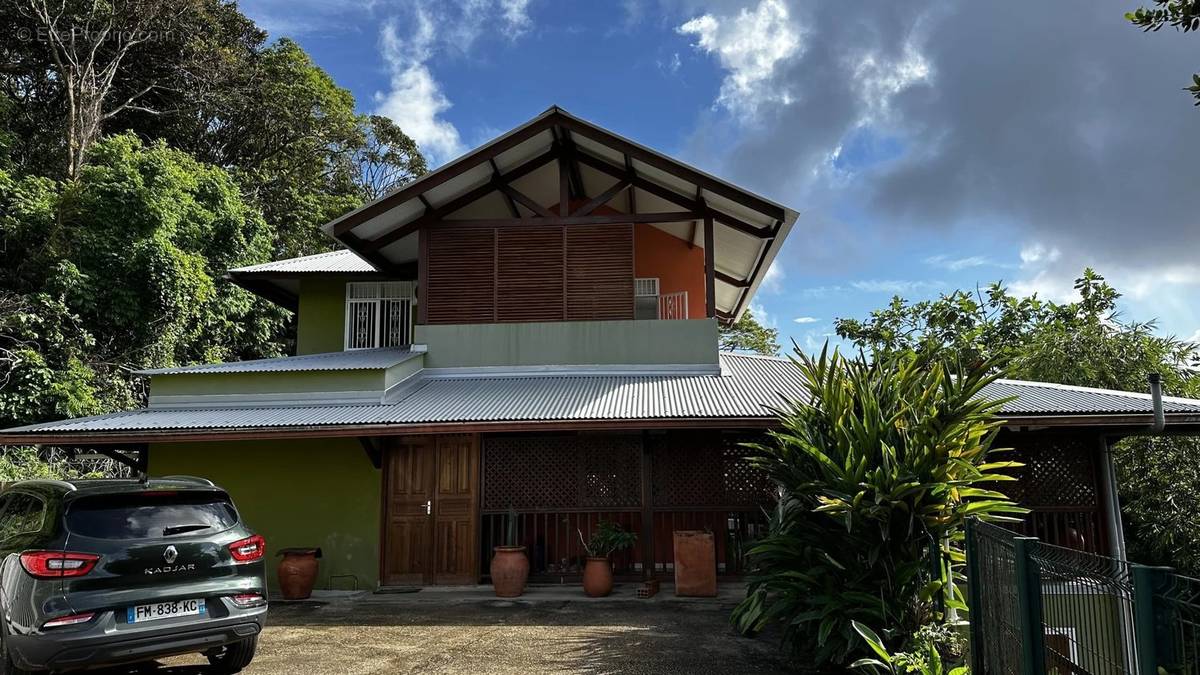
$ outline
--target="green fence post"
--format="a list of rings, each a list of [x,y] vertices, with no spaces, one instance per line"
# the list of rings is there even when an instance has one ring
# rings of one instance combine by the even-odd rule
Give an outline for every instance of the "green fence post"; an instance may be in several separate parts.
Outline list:
[[[967,571],[968,611],[971,671],[983,675],[984,671],[983,648],[983,617],[982,582],[979,564],[975,518],[968,518],[965,525],[965,550]]]
[[[1157,599],[1157,592],[1164,586],[1164,582],[1173,569],[1168,567],[1153,567],[1136,564],[1131,564],[1134,598],[1134,638],[1137,654],[1137,672],[1141,675],[1157,675],[1159,665],[1172,662],[1173,658],[1166,616],[1168,608]]]
[[[1045,656],[1042,599],[1042,587],[1037,566],[1031,555],[1039,540],[1033,537],[1014,537],[1015,572],[1017,591],[1018,618],[1020,626],[1022,671],[1023,675],[1045,675]]]

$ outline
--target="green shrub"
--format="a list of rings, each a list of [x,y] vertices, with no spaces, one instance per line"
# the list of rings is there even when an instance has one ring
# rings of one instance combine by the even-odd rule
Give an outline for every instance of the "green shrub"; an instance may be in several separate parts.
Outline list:
[[[1004,402],[978,399],[982,388],[997,377],[995,364],[978,360],[969,367],[919,354],[899,353],[871,361],[861,355],[851,360],[825,350],[815,359],[798,351],[794,361],[803,376],[805,395],[778,410],[782,431],[773,432],[766,443],[750,445],[752,461],[783,489],[771,517],[769,532],[748,550],[751,569],[746,597],[734,611],[733,621],[742,632],[756,632],[774,623],[782,627],[785,646],[822,664],[844,664],[865,646],[853,627],[854,620],[878,628],[892,643],[900,643],[924,624],[938,620],[936,599],[942,598],[946,607],[966,609],[959,589],[951,582],[962,559],[962,527],[968,515],[999,521],[1024,511],[991,487],[995,481],[1013,480],[1002,470],[1019,465],[1013,462],[987,462],[990,445],[1001,423],[994,415]],[[937,550],[948,565],[935,564],[932,550]]]

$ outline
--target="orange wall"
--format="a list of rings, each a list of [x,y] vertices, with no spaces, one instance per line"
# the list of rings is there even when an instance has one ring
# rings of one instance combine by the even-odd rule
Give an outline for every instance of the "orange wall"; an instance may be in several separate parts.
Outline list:
[[[634,250],[635,254],[635,276],[640,277],[658,277],[660,281],[660,293],[665,294],[680,291],[688,291],[688,318],[693,319],[705,318],[704,252],[701,247],[689,247],[688,243],[649,224],[640,223],[635,226]]]

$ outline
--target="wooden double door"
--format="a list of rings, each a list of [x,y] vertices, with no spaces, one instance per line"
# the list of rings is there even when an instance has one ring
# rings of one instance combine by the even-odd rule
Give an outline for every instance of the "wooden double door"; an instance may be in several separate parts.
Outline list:
[[[393,440],[388,448],[384,481],[385,514],[383,540],[382,578],[385,585],[473,584],[478,581],[477,525],[479,474],[479,448],[478,435],[403,436]]]

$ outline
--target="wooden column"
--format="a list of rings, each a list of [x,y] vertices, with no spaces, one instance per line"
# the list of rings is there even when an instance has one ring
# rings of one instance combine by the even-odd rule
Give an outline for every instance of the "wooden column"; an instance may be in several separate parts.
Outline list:
[[[652,484],[652,464],[653,458],[647,433],[643,431],[642,438],[641,494],[642,520],[641,533],[643,578],[649,580],[655,577],[654,542],[653,501]]]
[[[713,319],[716,315],[715,278],[715,263],[714,226],[712,214],[706,211],[704,218],[704,251],[706,302],[706,316]]]

